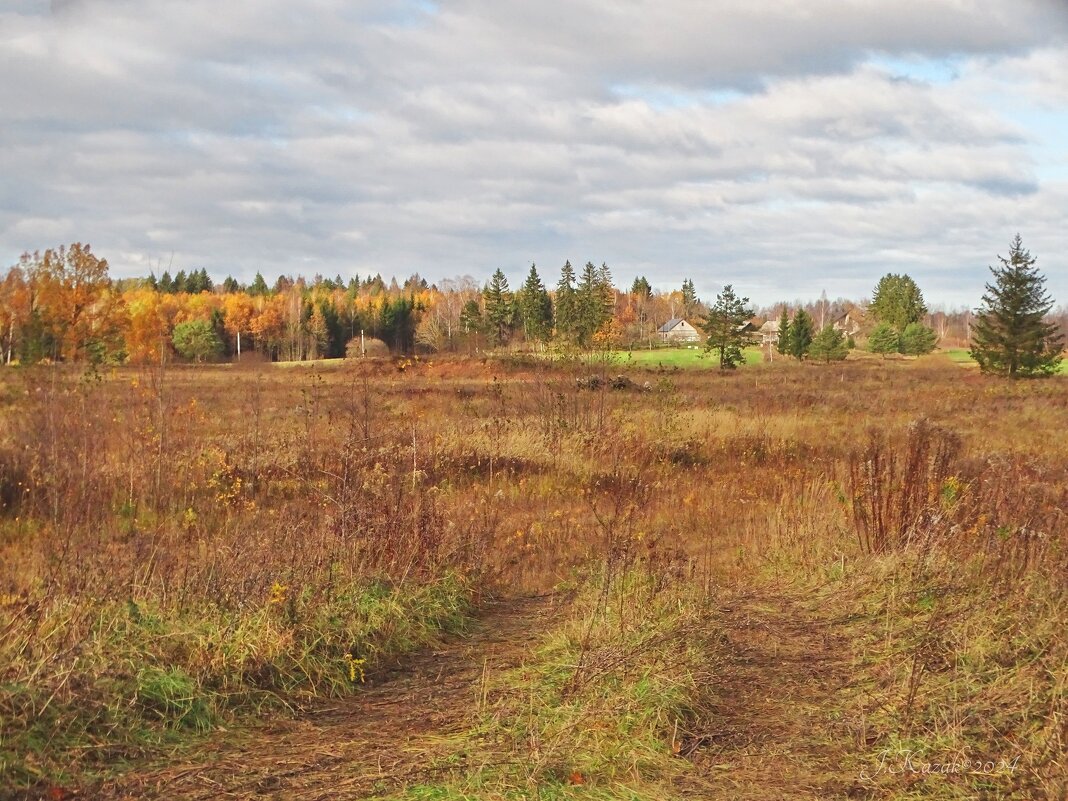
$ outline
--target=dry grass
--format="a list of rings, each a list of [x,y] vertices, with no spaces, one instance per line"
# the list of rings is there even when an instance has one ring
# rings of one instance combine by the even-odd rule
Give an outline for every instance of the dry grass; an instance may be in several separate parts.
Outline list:
[[[539,590],[572,580],[578,567],[595,563],[611,583],[633,568],[704,593],[711,587],[788,587],[820,601],[807,612],[859,627],[845,638],[866,693],[834,700],[831,706],[865,730],[858,755],[911,743],[934,755],[971,749],[991,756],[1015,749],[1026,769],[987,780],[1002,794],[1052,793],[1064,749],[1066,530],[1068,496],[1068,396],[1064,379],[1003,384],[933,357],[897,365],[861,360],[825,368],[775,363],[739,373],[648,371],[649,391],[581,390],[575,378],[599,366],[462,361],[367,361],[358,368],[124,370],[89,378],[54,367],[0,374],[0,643],[0,707],[4,780],[31,783],[73,764],[74,772],[107,769],[181,731],[204,729],[257,703],[292,704],[306,694],[340,693],[347,687],[345,653],[370,658],[425,642],[439,626],[461,626],[466,606],[484,592]],[[942,785],[948,796],[975,791],[980,779],[964,774]]]

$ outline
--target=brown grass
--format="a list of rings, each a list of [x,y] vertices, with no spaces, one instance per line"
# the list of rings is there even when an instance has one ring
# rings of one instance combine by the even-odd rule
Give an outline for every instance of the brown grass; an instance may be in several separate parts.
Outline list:
[[[118,757],[142,753],[190,721],[205,728],[253,703],[344,691],[343,655],[354,648],[374,654],[413,646],[483,593],[551,588],[593,560],[617,575],[630,568],[698,586],[788,586],[825,600],[826,614],[863,622],[852,658],[874,700],[844,698],[841,704],[868,726],[864,749],[918,742],[926,749],[1017,748],[1028,768],[996,784],[1004,793],[1051,792],[1064,746],[1065,661],[1063,588],[1068,585],[1065,509],[1068,505],[1068,403],[1065,380],[1001,383],[934,358],[905,363],[851,362],[826,368],[775,363],[723,375],[716,371],[647,372],[650,389],[582,391],[575,379],[590,367],[472,361],[369,361],[329,368],[119,370],[88,378],[57,367],[0,373],[0,686],[0,715],[13,723],[0,747],[0,770],[24,784],[74,771],[107,769]],[[190,702],[159,689],[163,675],[192,690]],[[1000,716],[996,735],[982,728],[984,710]],[[44,743],[35,724],[63,729]]]

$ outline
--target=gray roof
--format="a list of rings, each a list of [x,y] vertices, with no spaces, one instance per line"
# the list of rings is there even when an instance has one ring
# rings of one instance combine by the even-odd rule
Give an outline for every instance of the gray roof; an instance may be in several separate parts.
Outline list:
[[[685,320],[681,318],[673,318],[669,320],[658,329],[658,333],[668,333],[681,323],[685,322]]]

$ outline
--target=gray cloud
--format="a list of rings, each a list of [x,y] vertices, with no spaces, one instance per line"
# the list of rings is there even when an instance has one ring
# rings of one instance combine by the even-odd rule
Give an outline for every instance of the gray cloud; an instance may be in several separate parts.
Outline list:
[[[1062,224],[1067,197],[1068,13],[1055,0],[888,0],[791,2],[598,0],[442,3],[245,0],[229,3],[110,0],[20,1],[0,9],[0,175],[0,254],[12,263],[20,251],[87,239],[123,274],[142,273],[160,261],[242,276],[288,272],[485,274],[500,265],[516,279],[533,259],[554,279],[563,259],[608,261],[623,283],[640,271],[665,288],[691,275],[705,294],[731,280],[762,301],[819,293],[864,295],[883,270],[909,270],[937,300],[975,303],[988,265],[1018,229],[1048,272],[1054,292],[1068,303],[1068,242]],[[928,81],[923,69],[952,58],[954,78]],[[889,57],[918,65],[905,75],[886,65]]]

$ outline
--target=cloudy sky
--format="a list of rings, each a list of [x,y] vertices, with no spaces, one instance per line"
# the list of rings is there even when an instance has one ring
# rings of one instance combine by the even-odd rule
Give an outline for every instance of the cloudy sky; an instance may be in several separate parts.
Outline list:
[[[120,276],[205,267],[216,277],[322,273],[486,277],[499,266],[517,283],[533,261],[552,284],[564,260],[607,262],[621,285],[640,273],[665,290],[691,276],[703,298],[730,281],[760,303],[819,295],[863,297],[885,271],[909,272],[934,303],[976,305],[990,264],[1018,230],[1044,270],[1057,300],[1068,305],[1068,0],[365,0],[0,0],[0,265],[13,264],[20,252],[76,241],[90,242]]]

